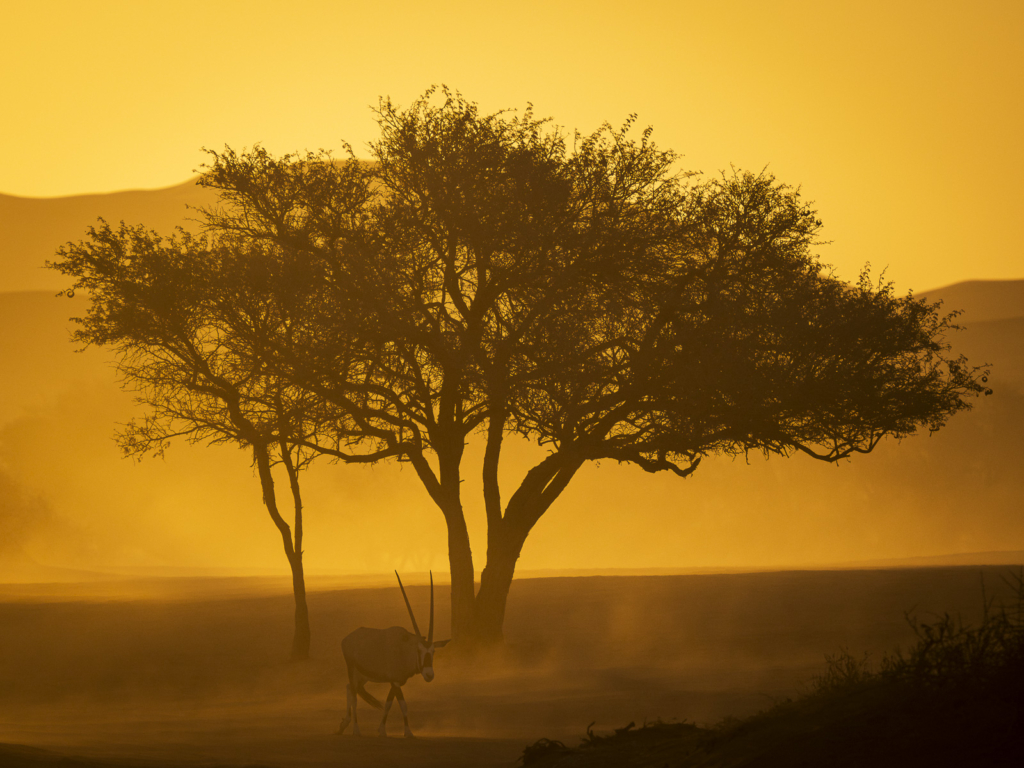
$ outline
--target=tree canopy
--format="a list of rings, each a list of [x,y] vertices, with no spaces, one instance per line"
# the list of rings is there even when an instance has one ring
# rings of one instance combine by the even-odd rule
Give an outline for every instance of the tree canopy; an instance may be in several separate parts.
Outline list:
[[[433,88],[405,110],[383,99],[376,113],[381,130],[369,163],[319,152],[273,158],[264,150],[214,152],[200,183],[220,191],[220,206],[204,212],[206,238],[177,238],[169,250],[138,230],[93,232],[93,243],[66,250],[56,266],[94,297],[79,340],[116,346],[132,339],[123,359],[142,351],[132,377],[145,382],[164,365],[146,319],[151,308],[171,306],[188,328],[196,314],[215,313],[216,349],[229,352],[231,375],[257,410],[271,402],[296,403],[314,426],[291,435],[292,444],[348,462],[407,461],[446,520],[452,580],[452,632],[457,639],[500,639],[508,588],[528,533],[587,461],[611,459],[686,477],[708,456],[753,451],[784,456],[799,452],[827,462],[870,451],[883,439],[940,427],[982,390],[981,371],[951,353],[946,334],[957,326],[938,307],[863,276],[852,285],[832,275],[813,252],[822,225],[811,205],[768,173],[733,172],[709,179],[678,171],[679,158],[632,124],[572,136],[527,111],[486,114],[457,94]],[[464,448],[474,433],[485,442],[482,503],[488,526],[486,562],[477,592],[463,505]],[[504,439],[513,433],[545,447],[547,453],[505,497],[498,481]],[[137,292],[117,258],[127,247],[131,264],[144,262],[150,292]],[[190,390],[177,374],[148,401],[160,409]],[[187,352],[211,365],[219,351]]]

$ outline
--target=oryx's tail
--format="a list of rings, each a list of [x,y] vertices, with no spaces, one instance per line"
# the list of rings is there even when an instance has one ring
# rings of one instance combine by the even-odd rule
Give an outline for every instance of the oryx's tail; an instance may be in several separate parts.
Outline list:
[[[356,693],[371,706],[377,709],[382,709],[383,707],[380,701],[367,692],[363,684],[361,682],[356,689]]]

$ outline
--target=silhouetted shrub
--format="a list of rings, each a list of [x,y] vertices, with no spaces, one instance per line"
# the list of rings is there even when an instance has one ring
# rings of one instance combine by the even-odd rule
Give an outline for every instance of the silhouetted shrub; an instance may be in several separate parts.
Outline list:
[[[590,728],[578,749],[548,746],[545,739],[524,751],[523,765],[538,768],[607,768],[624,765],[646,768],[675,765],[787,768],[794,765],[835,766],[866,765],[883,768],[909,765],[1019,767],[1024,749],[1024,578],[1024,569],[1006,580],[1015,593],[1010,603],[997,606],[983,595],[983,620],[974,627],[947,613],[927,623],[908,613],[906,617],[918,640],[907,649],[888,653],[873,669],[867,654],[858,658],[845,649],[826,657],[826,669],[814,679],[810,695],[780,703],[771,709],[742,720],[730,719],[709,730],[686,724],[646,723],[637,730],[632,724],[606,736],[596,736]]]
[[[1024,680],[1024,569],[1006,579],[1015,596],[1013,603],[995,608],[993,601],[986,599],[983,590],[984,612],[980,625],[966,625],[960,617],[945,613],[928,623],[909,613],[907,619],[918,641],[906,650],[899,649],[884,656],[877,670],[871,670],[868,654],[858,659],[844,648],[834,655],[826,656],[826,670],[814,679],[814,691],[820,695],[864,685],[892,683],[908,685],[918,689],[954,689],[978,691],[982,689],[1020,691]]]
[[[519,760],[524,766],[533,765],[553,754],[563,753],[568,751],[566,745],[561,741],[542,738],[533,744],[525,747]]]

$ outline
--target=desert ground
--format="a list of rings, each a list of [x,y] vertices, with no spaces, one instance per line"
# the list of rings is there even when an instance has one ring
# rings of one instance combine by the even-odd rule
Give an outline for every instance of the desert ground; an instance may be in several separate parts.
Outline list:
[[[415,677],[405,687],[414,739],[403,739],[400,712],[392,708],[388,740],[375,736],[380,713],[359,702],[363,737],[335,736],[345,703],[341,639],[357,626],[409,625],[398,587],[361,587],[329,579],[311,579],[308,592],[314,644],[309,662],[289,663],[291,603],[287,580],[270,578],[127,578],[82,584],[0,584],[0,744],[0,764],[7,766],[340,766],[513,766],[525,746],[544,736],[575,744],[591,721],[597,731],[658,719],[713,724],[725,718],[746,716],[806,690],[828,655],[844,648],[876,657],[914,640],[904,612],[923,618],[948,610],[974,622],[982,615],[983,596],[997,600],[1009,596],[1005,565],[717,574],[525,578],[514,581],[506,623],[506,649],[471,661],[448,649],[439,652],[432,684]],[[425,624],[429,591],[421,584],[408,589],[421,624]],[[448,625],[447,588],[437,586],[437,628],[443,639]],[[384,685],[369,690],[382,698]]]

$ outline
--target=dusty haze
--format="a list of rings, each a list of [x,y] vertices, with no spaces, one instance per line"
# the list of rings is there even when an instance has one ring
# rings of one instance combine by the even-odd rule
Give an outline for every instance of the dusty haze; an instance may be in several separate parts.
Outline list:
[[[1018,514],[1022,488],[1018,436],[1024,424],[1024,318],[1011,316],[1024,304],[1024,281],[959,285],[934,294],[966,308],[966,328],[953,342],[974,361],[994,363],[991,385],[997,391],[935,435],[882,444],[873,454],[831,466],[803,459],[709,459],[690,480],[654,475],[610,462],[586,466],[531,535],[519,564],[520,570],[620,568],[783,567],[1024,549],[1024,519]],[[0,493],[5,494],[4,529],[11,531],[0,558],[4,578],[39,579],[42,566],[105,571],[112,567],[237,569],[270,574],[287,572],[277,533],[262,506],[259,486],[244,450],[175,444],[164,459],[134,464],[121,458],[111,436],[133,413],[130,395],[120,390],[104,350],[75,353],[67,340],[68,316],[84,312],[85,298],[58,299],[46,291],[0,294],[0,354],[8,363],[0,377]],[[410,471],[394,464],[350,468],[322,462],[310,471],[305,482],[308,570],[322,575],[447,570],[444,523]],[[476,554],[483,556],[483,511],[467,508]],[[508,463],[507,483],[538,449],[520,443],[509,448],[521,460]],[[467,472],[465,499],[479,498],[476,473]],[[467,459],[479,467],[480,447],[471,443]]]

